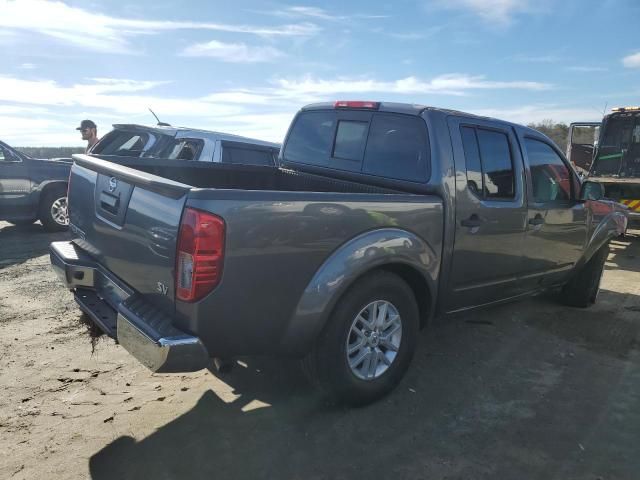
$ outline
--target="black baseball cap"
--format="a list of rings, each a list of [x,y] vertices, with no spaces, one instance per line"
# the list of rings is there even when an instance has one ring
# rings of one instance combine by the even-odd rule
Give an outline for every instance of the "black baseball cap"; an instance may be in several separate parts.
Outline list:
[[[92,128],[97,128],[97,125],[91,120],[86,119],[81,121],[80,127],[76,128],[76,130],[82,130]]]

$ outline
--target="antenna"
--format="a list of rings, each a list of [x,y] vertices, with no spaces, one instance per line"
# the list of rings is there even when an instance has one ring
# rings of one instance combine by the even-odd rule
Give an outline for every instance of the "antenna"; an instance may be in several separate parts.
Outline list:
[[[160,126],[172,126],[168,123],[162,122],[150,107],[148,107],[148,109],[155,118],[157,121],[157,125]]]
[[[606,113],[607,105],[608,107],[608,102],[605,102],[605,103],[602,114],[603,116],[604,117]]]

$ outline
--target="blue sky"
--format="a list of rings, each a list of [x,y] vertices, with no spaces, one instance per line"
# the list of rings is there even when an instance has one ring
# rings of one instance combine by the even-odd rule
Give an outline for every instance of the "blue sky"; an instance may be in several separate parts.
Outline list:
[[[240,134],[280,142],[293,115],[304,103],[340,99],[365,99],[409,102],[453,108],[525,123],[549,118],[558,121],[599,120],[605,107],[640,104],[640,39],[637,35],[640,7],[638,0],[563,1],[539,0],[448,0],[383,2],[326,0],[317,3],[139,0],[99,2],[95,1],[0,0],[0,138],[13,145],[82,145],[75,128],[82,118],[92,118],[99,126],[99,134],[105,134],[113,123],[154,123],[146,107],[152,107],[164,122]]]

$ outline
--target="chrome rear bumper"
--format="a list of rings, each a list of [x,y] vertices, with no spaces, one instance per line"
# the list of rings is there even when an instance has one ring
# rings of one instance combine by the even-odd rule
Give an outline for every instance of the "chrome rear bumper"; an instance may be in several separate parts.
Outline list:
[[[50,246],[50,258],[53,269],[66,287],[74,292],[76,301],[80,307],[100,329],[113,338],[139,361],[153,371],[161,373],[196,371],[206,367],[210,360],[207,350],[199,338],[181,331],[173,326],[171,318],[151,305],[121,281],[111,275],[72,242],[53,242]]]

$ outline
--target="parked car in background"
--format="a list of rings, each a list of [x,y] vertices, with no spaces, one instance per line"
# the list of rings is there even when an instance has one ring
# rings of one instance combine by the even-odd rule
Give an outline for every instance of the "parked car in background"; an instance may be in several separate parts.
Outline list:
[[[104,157],[109,156],[145,159],[159,159],[196,161],[235,164],[274,166],[280,149],[280,144],[224,133],[164,125],[148,126],[129,124],[115,124],[112,131],[108,133],[92,148],[90,153]],[[122,159],[118,162],[129,166],[143,162],[130,162]]]
[[[39,219],[48,231],[58,231],[67,229],[68,225],[67,204],[67,184],[72,163],[72,159],[36,159],[16,150],[5,143],[0,142],[0,220],[4,220],[17,225],[28,225]]]
[[[371,402],[394,388],[407,370],[419,337],[417,332],[435,316],[498,303],[558,288],[566,304],[585,308],[596,301],[610,239],[625,231],[626,216],[613,209],[596,217],[591,210],[602,196],[602,185],[582,181],[552,141],[535,130],[499,120],[417,105],[370,102],[338,102],[306,106],[294,118],[280,155],[279,166],[244,175],[245,166],[233,165],[220,176],[215,169],[194,169],[186,163],[180,171],[157,168],[154,175],[86,155],[76,155],[71,177],[70,216],[75,241],[51,243],[50,254],[53,268],[91,320],[150,369],[160,372],[192,371],[206,367],[211,357],[264,354],[301,357],[312,381],[338,399],[355,404]]]

